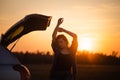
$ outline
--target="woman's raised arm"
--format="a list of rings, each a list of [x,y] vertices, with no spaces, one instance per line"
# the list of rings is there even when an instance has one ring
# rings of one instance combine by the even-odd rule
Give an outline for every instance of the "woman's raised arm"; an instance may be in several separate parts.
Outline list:
[[[64,18],[59,18],[56,26],[53,32],[52,37],[53,40],[56,38],[57,32],[60,25],[61,23],[62,25],[63,19]]]
[[[60,32],[64,32],[73,37],[73,38],[77,38],[77,35],[76,34],[72,32],[62,28],[58,28],[59,33]]]

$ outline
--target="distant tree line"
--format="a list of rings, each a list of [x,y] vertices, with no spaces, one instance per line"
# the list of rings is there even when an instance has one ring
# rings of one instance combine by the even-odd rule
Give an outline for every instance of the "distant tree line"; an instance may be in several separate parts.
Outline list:
[[[111,55],[107,56],[109,55],[105,55],[102,53],[92,53],[85,51],[81,51],[83,52],[78,52],[76,56],[77,65],[78,64],[88,64],[103,65],[120,65],[120,57],[117,57],[118,52],[113,51]],[[37,51],[37,53],[28,52],[28,51],[26,52],[13,52],[14,55],[19,59],[22,64],[51,64],[53,60],[53,55],[50,54],[50,52],[46,52],[45,54],[45,52],[41,52]]]
[[[120,57],[117,57],[118,52],[113,51],[111,54],[112,55],[106,55],[102,53],[91,53],[84,51],[82,52],[78,52],[77,59],[77,63],[82,64],[92,64],[105,65],[120,65]]]

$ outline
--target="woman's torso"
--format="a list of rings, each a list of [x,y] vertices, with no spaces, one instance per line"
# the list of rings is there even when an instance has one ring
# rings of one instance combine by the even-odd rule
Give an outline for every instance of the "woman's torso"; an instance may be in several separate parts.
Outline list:
[[[58,55],[54,55],[54,59],[52,67],[54,71],[70,71],[71,70],[72,62],[72,54],[71,53],[67,54],[62,54],[61,52],[57,52],[59,53],[55,53]]]

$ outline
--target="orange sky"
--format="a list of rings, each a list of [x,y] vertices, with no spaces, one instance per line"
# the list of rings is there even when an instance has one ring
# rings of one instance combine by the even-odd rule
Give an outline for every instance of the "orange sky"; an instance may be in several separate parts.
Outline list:
[[[54,29],[56,25],[57,21],[59,17],[63,17],[64,19],[64,21],[62,25],[60,26],[71,31],[75,32],[78,36],[79,46],[78,50],[81,50],[86,49],[94,52],[98,52],[111,53],[113,50],[118,51],[120,52],[120,0],[0,0],[0,34],[5,33],[5,32],[8,28],[14,24],[26,15],[29,14],[35,13],[47,15],[52,17],[51,25],[47,29],[46,31],[38,31],[30,33],[22,37],[14,49],[14,51],[26,51],[26,50],[34,52],[38,50],[41,51],[51,51],[51,36]],[[68,36],[67,36],[70,40],[71,42],[71,38]]]

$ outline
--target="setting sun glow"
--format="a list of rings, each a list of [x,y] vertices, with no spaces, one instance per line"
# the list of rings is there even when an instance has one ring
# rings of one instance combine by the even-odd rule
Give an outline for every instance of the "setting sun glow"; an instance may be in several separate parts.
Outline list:
[[[94,46],[93,47],[94,44],[93,39],[88,37],[83,37],[78,39],[78,45],[79,43],[78,48],[80,50],[85,50],[92,51]]]

